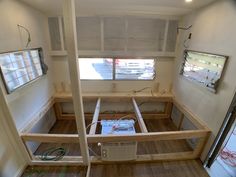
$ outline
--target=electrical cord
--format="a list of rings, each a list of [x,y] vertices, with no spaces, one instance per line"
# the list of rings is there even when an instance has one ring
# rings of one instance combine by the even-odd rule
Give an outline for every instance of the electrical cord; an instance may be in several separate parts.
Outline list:
[[[27,48],[30,42],[31,42],[31,38],[30,31],[25,27],[19,24],[16,25],[20,28],[22,28],[27,32],[28,36],[27,42],[25,47]]]
[[[44,152],[43,153],[40,158],[41,160],[46,161],[57,161],[63,158],[67,152],[65,148],[62,147],[54,148],[55,147],[48,149]]]

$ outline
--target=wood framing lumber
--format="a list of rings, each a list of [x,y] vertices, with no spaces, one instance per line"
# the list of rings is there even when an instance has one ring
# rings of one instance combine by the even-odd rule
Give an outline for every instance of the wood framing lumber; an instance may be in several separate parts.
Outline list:
[[[87,135],[87,138],[89,143],[107,142],[114,142],[135,141],[139,142],[152,141],[168,140],[187,139],[203,137],[204,137],[208,135],[209,131],[203,130],[187,130],[183,131],[178,131],[158,132],[140,133],[125,135],[103,135],[99,134],[91,135]],[[21,134],[21,137],[25,142],[30,141],[44,142],[51,143],[79,143],[80,141],[80,137],[76,134],[45,134],[31,133],[27,133],[25,134]]]
[[[57,102],[56,102],[54,105],[55,114],[57,119],[62,119],[62,114],[61,103]]]
[[[147,133],[148,131],[146,127],[145,123],[142,116],[137,104],[134,98],[132,98],[133,105],[135,114],[137,118],[140,128],[142,132],[143,133]]]
[[[167,102],[166,101],[165,112],[168,116],[168,118],[171,118],[171,116],[173,104],[172,102]]]
[[[87,135],[88,143],[95,143],[102,142],[100,143],[111,142],[118,142],[135,141],[139,142],[152,141],[168,140],[187,139],[203,137],[207,135],[208,133],[208,131],[204,130],[188,130],[184,131],[178,131],[160,132],[156,132],[142,133],[138,133],[130,135],[97,135],[99,134],[93,135]]]
[[[130,161],[126,161],[126,163],[134,163],[147,162],[164,161],[180,160],[184,160],[195,159],[194,154],[193,156],[193,151],[188,151],[184,152],[180,152],[170,153],[157,154],[153,154],[137,155],[137,159],[135,160]],[[91,162],[91,164],[100,164],[121,163],[125,163],[122,161],[123,162],[112,161],[106,162],[108,161],[103,161],[98,157],[94,156],[90,156]]]
[[[202,129],[209,130],[207,126],[195,115],[191,112],[183,105],[182,105],[175,99],[173,99],[173,103],[179,110],[181,112],[185,115],[185,117],[189,119],[193,124],[195,126],[199,129]]]
[[[95,110],[92,121],[90,129],[89,134],[95,134],[96,132],[97,125],[100,111],[101,100],[100,97],[97,101],[96,107]]]
[[[181,129],[184,118],[184,114],[181,112],[180,111],[180,115],[178,127],[177,127],[179,131]]]
[[[73,100],[73,104],[75,112],[76,123],[78,131],[80,138],[78,138],[80,143],[80,148],[83,159],[84,165],[89,165],[89,152],[87,146],[88,146],[86,136],[85,120],[84,117],[83,105],[81,89],[80,77],[79,72],[79,61],[77,42],[76,18],[75,11],[75,4],[74,0],[63,0],[63,16],[65,31],[65,36],[67,48],[67,56],[70,76],[71,86],[72,96]]]

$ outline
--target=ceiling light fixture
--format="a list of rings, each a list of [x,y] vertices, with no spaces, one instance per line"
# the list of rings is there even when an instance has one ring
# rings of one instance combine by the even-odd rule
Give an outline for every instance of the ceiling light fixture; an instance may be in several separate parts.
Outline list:
[[[194,1],[192,0],[186,0],[184,1],[188,3]]]

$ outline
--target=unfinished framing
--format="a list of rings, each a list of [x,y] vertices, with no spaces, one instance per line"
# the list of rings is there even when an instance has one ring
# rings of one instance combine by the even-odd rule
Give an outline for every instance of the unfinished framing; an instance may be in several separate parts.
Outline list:
[[[92,118],[92,122],[88,133],[86,137],[88,143],[118,142],[133,141],[142,142],[168,140],[177,140],[197,138],[198,141],[194,149],[191,151],[154,154],[137,155],[137,159],[131,162],[147,162],[163,160],[182,160],[199,158],[210,133],[209,129],[193,114],[184,106],[171,96],[155,96],[153,97],[133,96],[113,97],[104,95],[99,97],[89,96],[83,97],[86,99],[97,99],[95,110],[93,115],[87,113],[87,116]],[[130,135],[106,135],[96,134],[97,122],[104,114],[100,114],[100,109],[102,105],[102,101],[108,99],[121,99],[123,98],[128,99],[133,105],[133,112],[132,116],[136,116],[139,127],[142,132]],[[153,116],[157,119],[170,119],[173,105],[181,112],[178,127],[177,125],[178,131],[153,132],[149,132],[145,124],[143,116],[149,114],[142,114],[137,104],[136,99],[142,99],[142,97],[151,101],[154,100],[158,102],[165,102],[165,111],[162,113],[152,113],[148,116]],[[76,134],[47,134],[29,133],[25,132],[21,134],[21,138],[31,158],[32,164],[49,165],[63,165],[67,164],[78,165],[84,164],[81,156],[64,156],[64,158],[59,161],[41,161],[38,156],[33,154],[26,145],[26,142],[55,143],[80,143],[80,137]],[[74,114],[65,115],[62,111],[60,104],[66,102],[72,102],[72,97],[69,95],[59,95],[54,97],[54,109],[58,119],[76,119]],[[186,118],[198,129],[194,130],[180,130],[184,118]],[[104,163],[98,156],[90,156],[90,163]],[[117,119],[125,114],[112,114],[110,113],[105,115],[112,119]]]

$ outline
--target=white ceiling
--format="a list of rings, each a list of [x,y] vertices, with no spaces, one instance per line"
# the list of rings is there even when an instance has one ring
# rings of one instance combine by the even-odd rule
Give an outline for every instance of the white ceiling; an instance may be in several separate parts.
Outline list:
[[[204,6],[216,0],[194,0],[190,3],[186,3],[185,0],[75,0],[76,4],[76,11],[77,15],[110,15],[114,14],[121,15],[164,15],[177,16],[186,14],[196,9]],[[62,0],[20,0],[27,4],[41,11],[50,16],[55,15],[62,15]]]

